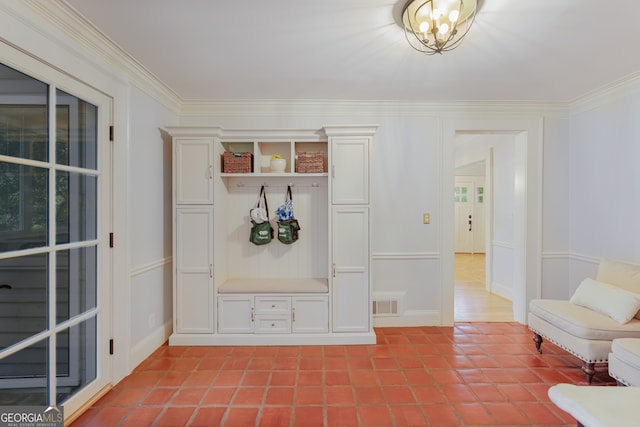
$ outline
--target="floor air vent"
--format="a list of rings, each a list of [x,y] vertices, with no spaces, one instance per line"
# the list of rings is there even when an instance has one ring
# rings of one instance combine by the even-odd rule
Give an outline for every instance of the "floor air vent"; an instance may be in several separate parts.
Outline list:
[[[400,296],[374,295],[374,299],[372,302],[372,310],[373,316],[379,317],[384,316],[400,316]]]

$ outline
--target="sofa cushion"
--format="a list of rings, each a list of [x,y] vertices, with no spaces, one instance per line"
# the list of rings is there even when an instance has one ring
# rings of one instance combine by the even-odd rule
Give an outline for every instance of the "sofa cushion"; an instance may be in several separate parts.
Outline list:
[[[640,266],[632,264],[602,259],[599,264],[596,280],[600,282],[603,282],[615,285],[628,291],[640,294]]]
[[[581,283],[571,298],[570,302],[596,311],[600,313],[608,316],[620,323],[624,324],[631,320],[636,314],[640,308],[640,295],[628,291],[613,285],[586,278]]]
[[[602,259],[599,264],[596,280],[607,283],[613,284],[634,293],[640,293],[640,265],[638,265],[617,261]],[[640,320],[640,310],[635,317]]]
[[[620,359],[626,363],[640,370],[640,339],[628,338],[622,338],[613,340],[611,351]]]
[[[634,319],[625,324],[621,324],[607,316],[565,300],[537,299],[530,302],[530,312],[558,328],[576,337],[592,340],[606,340],[610,341],[616,338],[629,337],[638,337],[640,332],[640,320]]]

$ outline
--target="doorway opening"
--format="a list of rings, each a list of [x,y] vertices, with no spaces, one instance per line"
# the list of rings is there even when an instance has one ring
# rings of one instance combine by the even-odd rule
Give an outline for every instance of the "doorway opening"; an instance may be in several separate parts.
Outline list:
[[[444,208],[443,227],[442,267],[445,280],[443,284],[442,325],[454,324],[455,306],[456,223],[454,199],[456,166],[482,161],[486,161],[487,179],[484,196],[492,201],[484,207],[486,215],[485,289],[512,301],[512,320],[526,325],[527,304],[540,293],[541,174],[542,150],[542,121],[535,119],[491,119],[465,120],[454,119],[445,121],[443,131],[443,168],[442,203]],[[460,144],[466,144],[470,150],[463,156],[456,156]],[[482,140],[506,140],[499,149]],[[503,179],[507,171],[511,174],[509,179]],[[468,215],[465,219],[468,226]]]
[[[454,245],[455,257],[455,289],[454,322],[494,322],[513,321],[513,306],[511,300],[490,291],[492,282],[487,270],[491,271],[491,264],[487,265],[486,248],[492,244],[488,240],[487,230],[493,229],[491,212],[492,190],[487,184],[492,184],[492,157],[491,138],[486,140],[474,141],[476,152],[480,147],[481,159],[468,164],[460,165],[456,161],[454,194],[455,214],[455,241]],[[461,137],[457,139],[456,159],[473,157],[466,144],[470,139]]]

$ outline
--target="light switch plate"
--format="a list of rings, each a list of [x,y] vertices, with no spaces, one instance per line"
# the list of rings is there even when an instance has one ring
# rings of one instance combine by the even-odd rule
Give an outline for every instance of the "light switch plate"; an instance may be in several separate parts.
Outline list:
[[[430,213],[424,213],[423,216],[423,223],[426,224],[430,224]]]

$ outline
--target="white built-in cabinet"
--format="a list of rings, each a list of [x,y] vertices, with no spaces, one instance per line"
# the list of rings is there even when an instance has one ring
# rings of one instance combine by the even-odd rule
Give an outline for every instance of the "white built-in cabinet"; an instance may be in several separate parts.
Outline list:
[[[328,299],[327,295],[306,294],[289,296],[290,295],[272,294],[257,295],[249,294],[235,294],[218,296],[219,320],[219,332],[223,334],[231,333],[250,334],[284,334],[329,333]]]
[[[173,237],[174,285],[173,289],[174,305],[174,332],[181,334],[212,334],[215,330],[214,314],[210,306],[214,296],[213,267],[214,215],[213,208],[213,147],[209,138],[175,138],[173,145],[173,171],[174,175],[173,186]]]
[[[254,130],[230,130],[217,127],[167,127],[173,139],[173,199],[174,331],[170,338],[170,345],[212,345],[375,344],[371,310],[370,185],[370,162],[373,136],[377,127],[373,125],[351,125],[347,126],[326,126],[320,129]],[[255,205],[259,189],[263,184],[266,189],[271,220],[276,229],[275,209],[283,200],[287,185],[293,189],[295,216],[301,223],[300,240],[290,245],[283,244],[276,239],[266,245],[256,246],[249,242],[249,209]],[[222,160],[226,151],[252,153],[252,166],[250,173],[225,173]],[[297,164],[299,152],[322,152],[325,160],[322,171],[299,173]],[[287,161],[285,172],[271,172],[268,159],[276,154]]]

